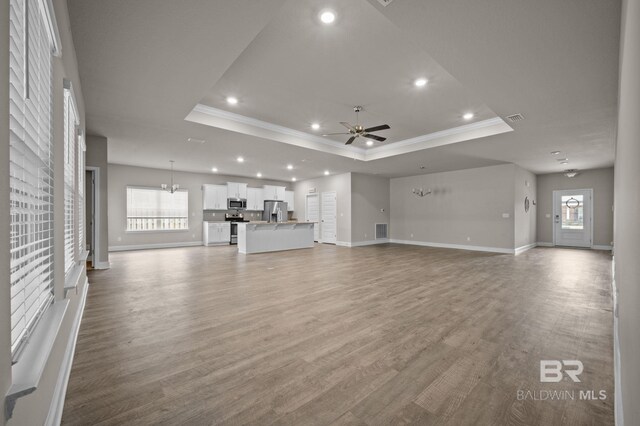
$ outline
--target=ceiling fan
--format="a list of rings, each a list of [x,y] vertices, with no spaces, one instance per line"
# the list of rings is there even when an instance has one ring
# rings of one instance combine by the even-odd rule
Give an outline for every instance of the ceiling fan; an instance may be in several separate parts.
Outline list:
[[[359,112],[363,109],[362,106],[355,106],[354,111],[356,114],[356,125],[353,126],[346,122],[340,122],[340,124],[347,128],[349,132],[343,133],[336,133],[324,134],[321,136],[345,135],[349,135],[351,136],[345,144],[349,145],[353,143],[355,139],[361,136],[367,138],[382,142],[387,139],[370,133],[382,130],[390,129],[389,125],[385,124],[367,128],[359,124]]]

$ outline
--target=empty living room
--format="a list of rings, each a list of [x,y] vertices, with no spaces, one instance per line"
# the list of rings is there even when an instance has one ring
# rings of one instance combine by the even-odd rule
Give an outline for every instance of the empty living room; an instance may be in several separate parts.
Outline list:
[[[2,426],[79,425],[640,425],[640,111],[640,3],[636,0],[443,1],[429,0],[5,0],[0,7],[0,391],[4,394]]]

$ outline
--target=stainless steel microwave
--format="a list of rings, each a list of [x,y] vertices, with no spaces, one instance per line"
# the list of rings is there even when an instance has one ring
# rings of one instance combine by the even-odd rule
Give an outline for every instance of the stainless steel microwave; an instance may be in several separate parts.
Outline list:
[[[228,198],[227,203],[227,209],[230,210],[245,210],[246,208],[246,199]]]

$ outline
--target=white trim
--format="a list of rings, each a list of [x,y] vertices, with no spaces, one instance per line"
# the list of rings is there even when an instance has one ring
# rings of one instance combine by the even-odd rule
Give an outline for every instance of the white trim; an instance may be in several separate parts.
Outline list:
[[[108,262],[92,262],[92,265],[94,269],[99,270],[109,269],[111,265],[110,266],[110,262],[106,261]]]
[[[549,242],[538,242],[535,244],[539,247],[554,247],[554,244]]]
[[[197,104],[184,120],[227,130],[264,138],[291,145],[307,148],[364,161],[369,161],[426,149],[509,132],[514,130],[502,118],[496,117],[395,142],[379,147],[366,149],[355,146],[346,146],[341,142],[328,139],[282,126],[201,104]]]
[[[514,254],[515,250],[513,249],[492,247],[463,245],[455,244],[439,243],[407,240],[391,239],[388,241],[392,243],[402,244],[424,246],[428,247],[443,248],[477,251],[496,253],[507,254]]]
[[[591,249],[592,248],[594,250],[601,250],[610,251],[614,248],[610,245],[592,245]]]
[[[46,309],[24,349],[17,363],[12,366],[12,384],[5,397],[5,420],[11,419],[17,398],[33,393],[37,389],[59,333],[70,301],[66,299],[55,302],[47,309]]]
[[[373,245],[381,244],[385,244],[390,242],[389,239],[379,239],[377,240],[371,240],[355,242],[341,242],[343,241],[336,242],[336,245],[340,246],[349,247],[357,247]]]
[[[61,49],[62,45],[59,33],[57,22],[55,15],[55,11],[52,0],[40,0],[39,2],[41,11],[47,30],[47,34],[50,40],[52,54],[57,57],[61,57],[62,53]]]
[[[187,242],[165,243],[150,244],[130,245],[113,246],[109,246],[109,252],[111,252],[137,250],[155,249],[184,247],[199,246],[203,245],[203,241],[191,241]]]
[[[45,424],[47,426],[55,426],[60,425],[68,382],[71,370],[78,335],[81,321],[83,314],[88,291],[89,284],[88,279],[85,279],[85,283],[78,303],[78,307],[68,340],[67,345],[51,402]]]
[[[519,247],[514,250],[514,255],[518,255],[535,247],[536,247],[537,244],[536,243],[533,243]]]
[[[614,420],[616,426],[624,426],[623,405],[621,379],[622,373],[621,369],[620,356],[619,324],[618,317],[618,292],[615,277],[615,256],[612,261],[612,292],[613,314],[613,329],[614,377]]]
[[[323,243],[326,244],[333,244],[337,246],[347,247],[351,247],[351,243],[349,242],[337,241],[334,243]],[[322,243],[324,242],[320,241],[318,242]]]

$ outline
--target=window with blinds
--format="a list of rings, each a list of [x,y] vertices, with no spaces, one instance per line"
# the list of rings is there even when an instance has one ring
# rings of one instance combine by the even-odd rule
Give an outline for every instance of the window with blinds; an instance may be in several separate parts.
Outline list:
[[[11,313],[11,348],[14,360],[40,317],[53,300],[53,166],[51,129],[52,101],[51,41],[37,0],[10,0],[10,63],[10,129],[10,257]]]
[[[64,245],[65,249],[64,253],[65,273],[67,275],[71,272],[76,260],[75,247],[75,235],[76,185],[77,144],[78,138],[78,116],[74,100],[69,82],[65,81],[64,100],[64,192],[65,218]]]
[[[188,191],[184,190],[180,190],[172,194],[162,189],[127,187],[127,231],[134,231],[188,230]]]

